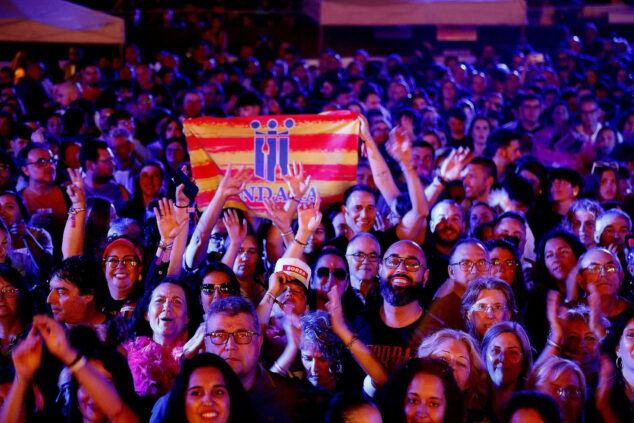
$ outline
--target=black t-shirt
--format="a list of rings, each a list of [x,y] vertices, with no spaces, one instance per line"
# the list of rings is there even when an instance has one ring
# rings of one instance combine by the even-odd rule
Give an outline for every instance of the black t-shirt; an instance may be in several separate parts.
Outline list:
[[[418,320],[407,326],[400,328],[393,328],[386,325],[381,318],[380,309],[363,311],[354,323],[354,331],[357,335],[374,353],[389,371],[393,370],[400,363],[416,355],[416,351],[423,338],[442,328],[442,323],[432,315],[424,312]]]

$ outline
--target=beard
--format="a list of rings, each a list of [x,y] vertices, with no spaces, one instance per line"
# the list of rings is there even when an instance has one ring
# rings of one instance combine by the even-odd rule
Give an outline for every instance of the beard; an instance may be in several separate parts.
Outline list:
[[[454,232],[454,235],[450,238],[445,237],[445,238],[440,237],[439,233],[435,232],[431,235],[434,242],[440,245],[447,246],[453,246],[457,242],[461,235],[459,231],[457,231],[453,228],[443,228],[442,232]]]
[[[402,288],[395,288],[391,285],[390,281],[380,277],[379,280],[380,291],[382,296],[387,303],[394,307],[403,306],[418,301],[421,291],[421,286],[413,281],[408,275],[402,274],[395,274],[389,278],[400,277],[406,278],[411,282],[410,286]]]

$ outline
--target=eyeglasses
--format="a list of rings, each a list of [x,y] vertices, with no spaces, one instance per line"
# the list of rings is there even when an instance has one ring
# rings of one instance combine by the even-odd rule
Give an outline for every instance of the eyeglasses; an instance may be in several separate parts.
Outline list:
[[[27,162],[24,164],[30,165],[34,165],[41,168],[46,166],[49,164],[53,165],[51,166],[56,166],[58,162],[57,158],[52,157],[48,159],[41,158],[33,162]]]
[[[316,275],[321,278],[328,278],[332,273],[335,278],[341,281],[346,279],[347,275],[347,272],[343,269],[338,268],[331,270],[325,267],[321,267],[316,270]]]
[[[403,263],[406,271],[415,272],[419,270],[422,266],[419,260],[415,258],[408,258],[402,257],[395,255],[391,255],[384,259],[384,263],[387,268],[392,269],[396,269]]]
[[[202,290],[201,288],[202,293],[208,296],[212,296],[217,290],[223,295],[232,295],[235,293],[235,289],[231,286],[232,285],[228,282],[216,285],[212,284],[206,284],[202,285]]]
[[[375,263],[379,261],[380,258],[378,254],[373,252],[373,253],[366,254],[361,252],[357,252],[357,253],[347,255],[348,257],[352,257],[354,261],[358,262],[362,262],[367,258],[369,262]]]
[[[608,274],[615,273],[618,269],[617,265],[613,263],[607,263],[605,264],[592,264],[583,269],[585,271],[591,274],[596,275],[601,274],[603,270]]]
[[[467,273],[471,272],[471,271],[475,265],[477,271],[482,273],[490,271],[491,263],[486,260],[482,259],[475,262],[468,260],[463,260],[459,262],[455,263],[450,263],[451,266],[459,266],[460,270]]]
[[[553,392],[559,397],[561,398],[565,396],[566,398],[578,400],[582,398],[582,392],[580,388],[574,385],[570,385],[565,387],[561,387],[554,385],[552,385]]]
[[[242,345],[250,344],[252,341],[254,336],[258,336],[261,334],[248,330],[241,329],[233,332],[219,331],[210,332],[205,334],[206,337],[209,337],[211,342],[216,345],[223,345],[227,343],[229,338],[233,335],[234,343]]]
[[[19,289],[12,287],[5,287],[1,289],[0,288],[0,293],[6,298],[16,298],[19,294]]]
[[[512,268],[513,270],[516,266],[517,268],[517,263],[513,260],[508,260],[492,259],[491,262],[492,267],[500,267],[504,266],[510,269]]]
[[[493,305],[482,303],[476,303],[470,308],[474,312],[482,312],[486,313],[490,311],[490,310],[494,312],[496,314],[502,313],[502,312],[507,310],[508,309],[506,305],[500,303],[492,304]]]
[[[124,264],[126,268],[132,268],[136,267],[139,263],[138,258],[133,256],[125,256],[122,260],[115,256],[110,256],[105,259],[103,263],[107,264],[110,269],[116,269],[120,263]]]

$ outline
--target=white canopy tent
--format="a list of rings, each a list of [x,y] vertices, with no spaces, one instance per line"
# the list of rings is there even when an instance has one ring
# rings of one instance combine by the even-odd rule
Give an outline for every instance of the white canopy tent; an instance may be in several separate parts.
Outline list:
[[[76,44],[116,44],[121,45],[125,43],[125,25],[123,19],[61,0],[0,0],[0,42],[24,42]]]

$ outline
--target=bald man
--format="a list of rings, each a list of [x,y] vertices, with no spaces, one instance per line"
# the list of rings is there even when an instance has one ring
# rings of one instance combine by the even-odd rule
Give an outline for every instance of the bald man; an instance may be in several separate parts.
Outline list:
[[[66,81],[58,85],[55,94],[55,99],[61,109],[66,109],[76,100],[82,97],[82,91],[80,87],[77,83],[70,81]]]

